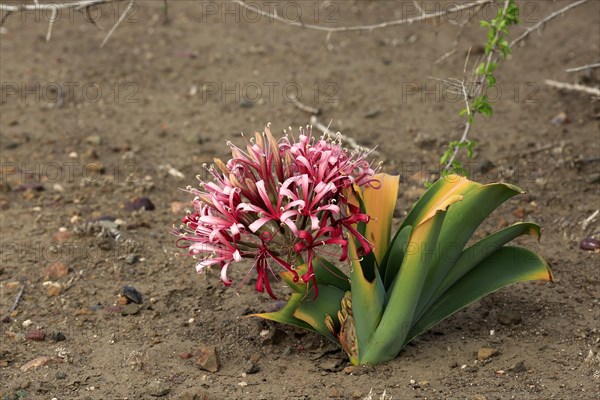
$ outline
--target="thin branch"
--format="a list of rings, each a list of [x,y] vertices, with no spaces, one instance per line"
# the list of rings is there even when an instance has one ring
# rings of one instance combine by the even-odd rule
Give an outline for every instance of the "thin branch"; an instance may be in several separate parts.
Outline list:
[[[105,37],[100,46],[102,49],[117,28],[126,17],[130,10],[133,6],[134,2],[134,0],[130,0],[126,8],[117,21],[110,30]]]
[[[566,72],[576,72],[590,69],[599,68],[600,68],[600,63],[593,63],[595,64],[590,64],[579,67],[572,68],[566,69]]]
[[[585,93],[590,94],[594,96],[600,97],[600,89],[586,86],[578,84],[572,84],[560,82],[548,79],[544,81],[545,84],[552,87],[565,90],[576,91]]]
[[[564,7],[554,12],[543,19],[525,31],[520,35],[512,41],[510,42],[509,46],[511,49],[515,45],[523,40],[527,37],[534,31],[541,27],[551,20],[563,14],[572,9],[584,4],[590,0],[579,0]]]
[[[485,80],[487,79],[487,72],[480,79],[479,83],[476,87],[473,96],[475,99],[482,93]],[[497,46],[495,45],[490,50],[485,63],[484,71],[488,71],[493,59]],[[464,143],[467,139],[471,126],[470,117],[466,123],[461,137],[458,143]],[[446,171],[450,168],[460,149],[460,146],[455,146],[452,156],[448,160],[444,168]],[[510,0],[505,0],[502,12],[502,17],[504,18],[510,4]],[[501,33],[498,29],[492,42],[494,43],[498,43],[498,38]],[[464,84],[463,87],[463,93],[465,97],[465,101],[468,103],[468,97],[467,93],[464,89]],[[470,108],[466,109],[470,114]]]
[[[3,25],[11,14],[18,12],[45,11],[51,11],[51,17],[49,21],[46,37],[46,41],[50,40],[52,35],[54,24],[59,17],[58,12],[63,9],[67,9],[82,10],[86,13],[86,17],[88,21],[97,26],[96,22],[90,16],[89,10],[92,6],[123,1],[121,0],[80,0],[78,1],[55,3],[40,3],[36,1],[32,4],[22,4],[14,5],[0,4],[0,10],[5,13],[0,21],[0,25]],[[133,6],[134,0],[130,0],[125,10],[112,28],[105,37],[100,47],[103,47],[119,25],[121,24]],[[166,0],[165,1],[165,14],[166,12]]]
[[[534,31],[553,19],[575,8],[588,2],[590,0],[579,0],[552,13],[531,27],[526,30],[509,44],[509,48],[513,48],[517,44],[522,41]],[[481,77],[480,83],[475,89],[473,97],[477,97],[482,93],[483,87],[483,83],[487,77],[487,74]],[[462,143],[466,141],[471,127],[471,124],[467,121],[462,135],[458,143]],[[594,88],[590,88],[579,85],[577,89],[573,89],[572,87],[563,87],[564,89],[585,91],[592,94],[597,95]],[[445,169],[449,168],[456,157],[460,149],[460,146],[455,146],[453,153],[446,165]],[[490,51],[486,62],[484,71],[487,71],[489,65],[492,61],[495,50],[495,48]],[[509,1],[506,0],[503,11],[504,15],[508,7]]]
[[[57,9],[53,9],[52,11],[52,15],[49,22],[48,27],[46,38],[47,43],[50,40],[52,34],[52,30],[58,14],[58,10]]]
[[[595,212],[591,214],[591,215],[581,222],[582,227],[582,231],[583,229],[585,231],[587,227],[595,218],[600,212],[600,210],[596,210]]]
[[[434,62],[434,66],[442,62],[457,52],[457,48],[461,37],[467,24],[468,20],[465,21],[459,24],[460,28],[460,29],[455,38],[452,49],[441,56]]]
[[[5,11],[10,13],[24,11],[56,10],[71,8],[77,9],[77,10],[99,4],[114,2],[117,0],[80,0],[80,1],[56,3],[40,3],[36,2],[33,4],[26,4],[10,5],[0,4],[0,11]]]
[[[352,148],[358,150],[364,149],[364,146],[359,145],[353,138],[347,136],[338,132],[334,134],[341,140],[341,141],[345,143]],[[329,126],[326,126],[319,122],[316,115],[312,115],[310,121],[311,125],[315,127],[320,131],[325,134],[333,134],[335,133],[329,129]],[[373,149],[369,152],[374,155],[378,155],[380,154],[377,150]]]
[[[17,307],[19,304],[22,298],[24,292],[25,286],[25,284],[23,283],[20,288],[12,305],[8,310],[7,313],[8,314],[12,313]]]
[[[292,104],[301,110],[308,113],[312,115],[316,115],[317,116],[321,114],[321,110],[318,108],[313,107],[306,105],[301,102],[295,97],[293,97],[292,100]]]
[[[242,0],[230,0],[239,5],[258,14],[269,18],[292,26],[301,27],[314,30],[330,32],[370,31],[376,29],[384,28],[428,20],[429,19],[441,17],[448,14],[481,6],[492,2],[494,0],[479,0],[469,3],[461,5],[456,5],[445,10],[421,15],[417,17],[407,18],[368,25],[332,27],[311,24],[307,24],[302,21],[296,21],[287,19],[279,16],[275,13],[272,14],[261,9]]]

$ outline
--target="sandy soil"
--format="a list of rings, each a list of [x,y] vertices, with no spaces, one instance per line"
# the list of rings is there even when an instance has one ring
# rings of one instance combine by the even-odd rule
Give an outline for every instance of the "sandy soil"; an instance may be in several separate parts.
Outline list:
[[[530,36],[497,71],[499,91],[491,120],[478,119],[471,136],[479,142],[472,169],[475,180],[509,181],[528,191],[492,215],[479,234],[519,220],[533,220],[544,227],[541,243],[524,242],[548,259],[557,278],[553,286],[532,282],[506,288],[456,314],[410,344],[396,360],[379,366],[352,369],[341,352],[313,334],[243,316],[275,306],[270,298],[253,293],[251,282],[237,291],[223,287],[216,271],[197,277],[192,259],[178,256],[169,228],[178,221],[189,195],[178,189],[194,182],[204,163],[227,155],[226,141],[242,142],[238,132],[252,133],[272,121],[274,132],[309,123],[310,115],[291,104],[292,96],[322,111],[320,120],[367,146],[377,145],[385,170],[404,177],[398,201],[399,218],[424,190],[415,173],[434,170],[445,143],[460,136],[462,102],[429,77],[461,77],[468,46],[477,54],[486,33],[477,26],[482,14],[461,14],[461,22],[469,18],[454,55],[436,63],[452,47],[460,28],[444,20],[363,32],[332,34],[287,26],[222,3],[169,1],[170,24],[165,24],[162,1],[141,1],[102,50],[98,46],[126,4],[95,9],[96,27],[77,14],[62,13],[47,44],[47,14],[10,15],[0,37],[2,96],[0,107],[1,190],[0,343],[0,395],[4,399],[147,399],[155,397],[182,399],[363,399],[371,392],[373,399],[593,399],[600,388],[599,254],[578,248],[581,238],[600,235],[599,218],[581,225],[599,206],[599,104],[583,94],[556,90],[543,84],[545,79],[598,86],[599,72],[566,73],[564,69],[596,62],[600,51],[600,2],[593,0]],[[270,2],[291,19],[302,9],[303,21],[327,26],[365,24],[414,15],[413,2],[338,1],[328,2]],[[567,2],[522,1],[524,24],[514,29],[515,35]],[[217,372],[202,371],[188,355],[201,346],[216,346],[222,364]],[[121,286],[132,285],[144,296],[141,306],[118,305]],[[155,210],[128,212],[124,204],[134,197],[149,197]],[[477,361],[477,351],[485,346],[499,351],[491,359]],[[48,364],[27,369],[25,364],[43,355]],[[550,121],[563,111],[569,122],[554,124]],[[23,295],[15,310],[6,314],[23,286]],[[246,271],[240,268],[231,274],[239,282]],[[428,2],[429,12],[448,4]]]

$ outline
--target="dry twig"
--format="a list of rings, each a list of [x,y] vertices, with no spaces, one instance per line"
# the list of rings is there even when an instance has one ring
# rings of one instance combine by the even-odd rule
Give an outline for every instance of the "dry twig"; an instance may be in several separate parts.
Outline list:
[[[318,108],[312,107],[304,104],[294,97],[292,100],[294,100],[292,104],[301,110],[308,113],[312,115],[316,115],[317,116],[321,114],[321,110]]]
[[[600,210],[596,210],[595,212],[591,214],[591,215],[581,222],[582,227],[582,231],[583,229],[585,231],[587,227],[596,217],[600,212]]]
[[[545,25],[546,23],[559,16],[563,15],[567,12],[575,8],[588,2],[590,0],[579,0],[552,13],[522,33],[516,38],[510,42],[509,47],[512,48],[517,44],[525,39],[534,31]],[[483,89],[483,83],[487,76],[482,76],[478,84],[476,84],[475,91],[472,95],[472,97],[478,97],[481,93]],[[462,135],[458,143],[462,143],[466,141],[471,127],[471,124],[467,121]],[[460,149],[460,146],[455,146],[453,154],[449,159],[445,167],[446,170],[451,166]],[[575,89],[568,87],[563,87],[566,89],[585,91],[589,93],[588,89],[591,89],[593,94],[597,95],[594,88],[588,88],[581,85],[573,85],[579,87]],[[487,70],[490,63],[498,60],[493,59],[494,52],[492,49],[487,58],[484,70]],[[504,5],[503,12],[504,14],[506,12],[509,2],[506,0]],[[462,90],[466,101],[469,94],[468,91]],[[469,110],[467,107],[467,111],[469,114]],[[464,83],[462,87],[464,88]]]
[[[574,84],[564,83],[548,79],[543,82],[549,86],[560,89],[581,92],[593,95],[593,96],[600,97],[600,89],[579,84]]]
[[[126,8],[117,21],[110,30],[105,37],[100,46],[100,48],[103,48],[116,29],[122,22],[124,20],[134,4],[134,0],[130,0]]]
[[[445,53],[437,59],[434,63],[434,65],[440,64],[442,62],[453,55],[457,52],[458,45],[463,33],[466,26],[469,21],[467,20],[459,24],[460,28],[460,29],[456,36],[452,46],[452,49]]]
[[[365,31],[370,31],[378,29],[424,21],[429,19],[438,18],[456,12],[482,6],[491,2],[494,0],[477,0],[466,4],[449,7],[445,10],[431,13],[422,13],[420,16],[389,21],[375,24],[352,26],[330,27],[305,23],[301,21],[290,20],[279,16],[275,13],[272,14],[242,0],[231,0],[241,6],[258,14],[289,25],[299,27],[331,33],[336,32]]]
[[[462,143],[466,141],[471,127],[471,111],[468,103],[471,96],[477,98],[482,93],[487,76],[483,74],[476,85],[473,95],[467,92],[463,82],[462,90],[465,101],[467,104],[467,114],[469,118],[466,123],[461,137],[458,143]],[[496,46],[494,46],[489,53],[485,62],[484,71],[488,71],[490,65],[494,60]],[[444,168],[445,170],[449,169],[456,157],[460,149],[460,146],[455,146],[453,153],[447,162]],[[505,2],[502,10],[502,14],[505,15],[508,9],[510,2],[509,0],[505,0]],[[501,32],[497,31],[493,42],[496,43]]]
[[[531,27],[526,30],[520,35],[512,41],[510,42],[509,46],[511,49],[515,45],[523,40],[527,37],[534,31],[543,26],[548,22],[553,19],[564,14],[569,11],[583,4],[588,2],[590,0],[579,0],[568,5],[552,13]]]
[[[338,132],[334,134],[342,141],[353,149],[360,150],[364,149],[364,146],[359,145],[353,138],[347,136]],[[335,133],[329,129],[329,126],[326,126],[319,122],[319,121],[315,115],[313,115],[310,121],[311,125],[315,127],[323,133],[326,134],[333,134]],[[376,149],[372,149],[370,154],[376,155],[380,154]]]
[[[22,283],[22,284],[19,290],[11,307],[8,309],[7,314],[9,314],[13,312],[18,306],[23,296],[24,291],[25,287],[25,283]]]
[[[110,3],[123,1],[121,0],[77,0],[79,1],[48,3],[40,3],[34,0],[33,4],[0,4],[0,11],[5,13],[0,21],[0,25],[3,25],[11,14],[18,12],[29,12],[33,11],[44,12],[51,11],[51,16],[49,19],[46,37],[46,41],[50,40],[52,35],[54,24],[58,17],[59,10],[70,9],[85,12],[87,18],[92,24],[96,25],[95,21],[90,16],[90,8],[94,6]],[[119,25],[121,24],[134,4],[134,0],[130,0],[125,10],[117,21],[106,35],[100,47],[103,47]]]
[[[593,63],[595,64],[590,64],[579,67],[572,68],[566,69],[566,72],[576,72],[590,69],[599,68],[600,68],[600,63]]]

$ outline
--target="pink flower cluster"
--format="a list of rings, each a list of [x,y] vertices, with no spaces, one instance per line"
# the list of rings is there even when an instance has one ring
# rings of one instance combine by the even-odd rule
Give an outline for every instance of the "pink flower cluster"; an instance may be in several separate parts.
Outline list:
[[[238,263],[245,259],[252,259],[257,274],[256,291],[266,292],[275,299],[269,280],[269,275],[276,276],[271,267],[277,265],[294,274],[294,281],[314,282],[313,262],[318,250],[333,246],[341,250],[338,260],[343,261],[348,257],[348,239],[357,238],[362,255],[371,252],[373,247],[356,229],[356,223],[369,221],[369,216],[361,213],[359,208],[349,202],[344,190],[353,185],[362,186],[377,183],[373,177],[376,172],[367,160],[368,151],[349,151],[341,147],[341,142],[325,135],[318,139],[312,136],[311,128],[301,129],[297,138],[290,132],[284,131],[284,137],[278,141],[273,136],[268,125],[262,134],[256,133],[255,138],[247,142],[246,152],[230,143],[232,157],[226,164],[218,159],[208,170],[213,178],[209,181],[200,180],[200,189],[188,187],[188,191],[195,195],[193,202],[195,212],[182,218],[183,225],[177,232],[180,237],[177,245],[200,259],[195,269],[200,273],[207,267],[217,264],[221,269],[221,278],[226,285],[232,284],[226,273],[232,263]],[[307,263],[308,271],[300,277],[295,270],[298,263]]]

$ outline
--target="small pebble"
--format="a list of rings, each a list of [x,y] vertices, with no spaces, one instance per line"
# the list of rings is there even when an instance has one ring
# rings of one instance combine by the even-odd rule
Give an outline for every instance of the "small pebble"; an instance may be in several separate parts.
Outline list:
[[[220,368],[220,359],[216,347],[212,346],[201,345],[197,347],[194,355],[196,364],[200,369],[205,370],[211,372],[217,372]]]
[[[44,279],[49,280],[55,280],[63,277],[67,275],[69,271],[68,266],[63,263],[59,262],[55,262],[47,266],[44,270]]]
[[[147,211],[155,210],[155,206],[152,202],[148,197],[140,197],[138,198],[134,198],[126,202],[124,206],[125,211],[131,212],[139,210],[143,208]]]
[[[498,354],[498,350],[491,348],[482,348],[478,351],[477,356],[478,360],[487,360]]]
[[[294,350],[291,346],[287,346],[282,353],[283,356],[286,357],[287,357],[293,354]]]
[[[256,364],[252,362],[250,362],[245,370],[245,373],[251,375],[249,374],[254,374],[260,371],[260,367]]]
[[[508,371],[515,373],[522,373],[527,371],[527,369],[523,361],[519,361],[515,363],[508,368]]]
[[[560,112],[551,119],[550,123],[557,126],[564,125],[570,123],[570,120],[568,116],[565,112]]]
[[[59,331],[55,331],[57,332],[53,332],[48,335],[48,338],[53,341],[58,342],[66,340],[66,339],[65,335],[61,332]]]
[[[130,254],[126,256],[124,260],[126,264],[131,265],[136,264],[140,259],[140,257],[136,254]]]
[[[86,136],[85,141],[86,143],[92,145],[97,146],[101,144],[102,142],[102,138],[98,135],[91,135],[87,137]]]
[[[162,380],[155,380],[148,385],[148,392],[151,396],[156,397],[161,397],[167,395],[170,391],[170,389],[166,383]]]
[[[251,101],[245,98],[244,98],[239,102],[239,106],[242,108],[250,108],[254,106],[254,102]]]
[[[600,249],[600,241],[596,239],[589,237],[582,239],[580,243],[580,248],[583,250],[594,251]]]
[[[364,114],[364,118],[370,119],[368,118],[374,118],[380,115],[381,113],[381,111],[377,109],[372,109],[374,110],[369,111]]]
[[[47,295],[49,297],[55,297],[60,295],[62,291],[62,285],[57,282],[47,281],[42,284],[46,287]]]
[[[138,305],[134,303],[130,303],[121,307],[120,311],[122,316],[126,316],[135,315],[139,313],[140,309],[139,305]]]
[[[587,178],[587,182],[590,184],[596,184],[600,183],[600,173],[592,173],[594,174],[590,174]]]
[[[43,330],[35,329],[36,330],[32,330],[28,331],[25,335],[25,338],[32,341],[44,341],[46,335],[44,331]]]
[[[44,185],[40,183],[34,183],[24,183],[19,185],[14,188],[13,187],[13,191],[18,192],[32,191],[39,192],[46,190],[45,189]]]
[[[105,221],[114,222],[116,220],[115,217],[108,215],[103,215],[95,219],[95,221]]]
[[[179,354],[179,358],[184,359],[188,359],[192,357],[193,355],[191,353],[187,352],[183,352]]]
[[[517,311],[509,310],[503,310],[498,313],[498,320],[501,324],[506,325],[513,325],[517,324],[521,322],[522,318],[521,314]]]
[[[120,290],[120,294],[128,299],[134,303],[141,304],[143,300],[140,292],[132,286],[128,285],[124,285]]]

